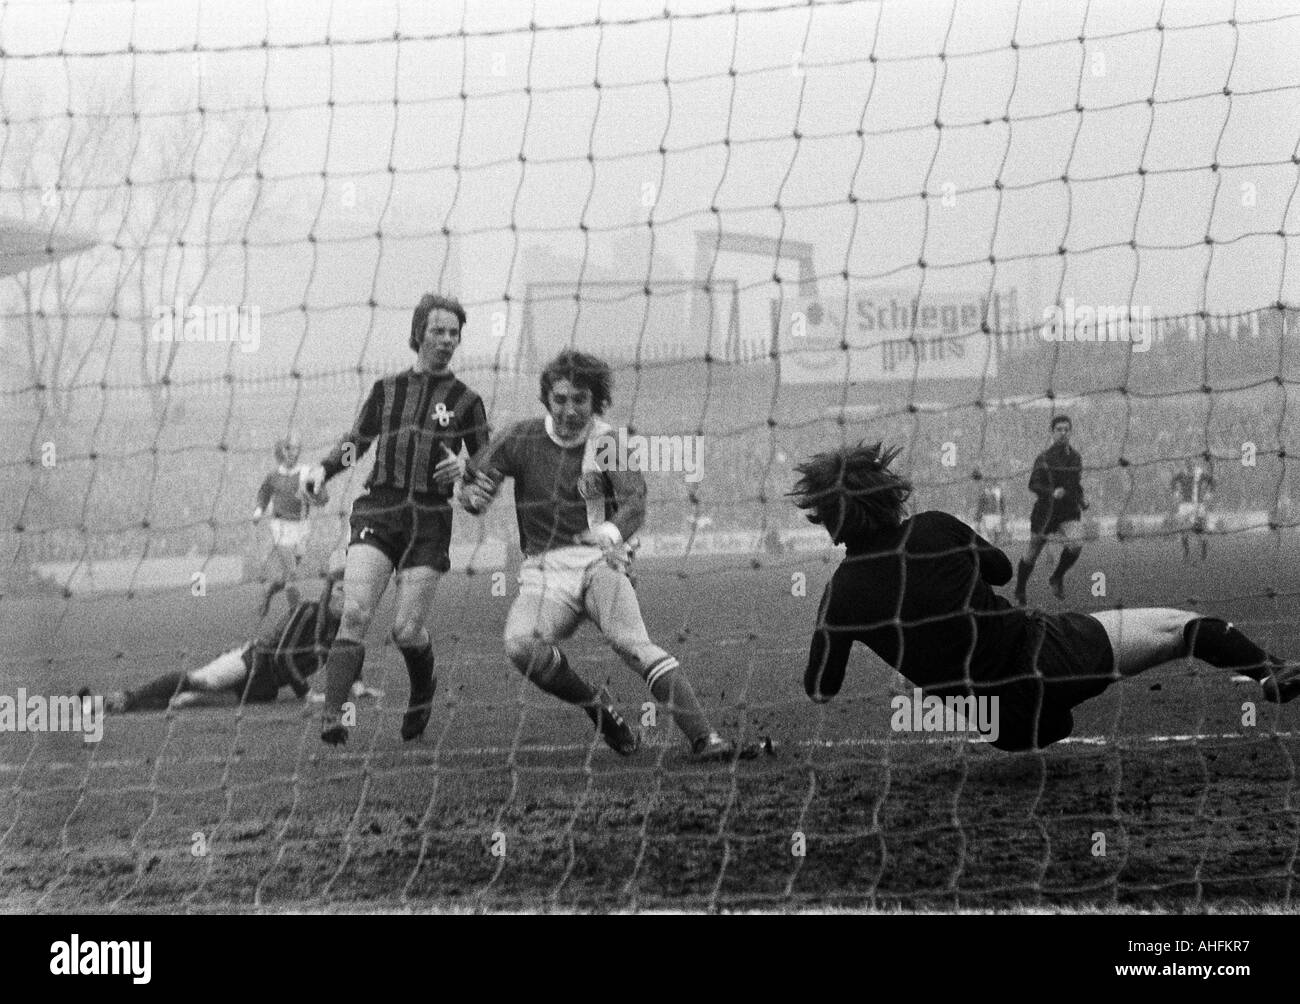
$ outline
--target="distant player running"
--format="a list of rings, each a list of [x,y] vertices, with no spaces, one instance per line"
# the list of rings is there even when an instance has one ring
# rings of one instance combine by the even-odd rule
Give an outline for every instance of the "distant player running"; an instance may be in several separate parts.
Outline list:
[[[1177,508],[1175,520],[1180,532],[1184,563],[1192,561],[1190,542],[1190,534],[1195,533],[1199,540],[1201,562],[1205,561],[1208,555],[1207,524],[1208,508],[1212,500],[1215,482],[1209,464],[1199,464],[1195,458],[1188,457],[1183,469],[1175,473],[1170,483],[1170,491]]]
[[[1130,609],[1054,615],[1013,606],[991,589],[1011,581],[1011,562],[1003,552],[946,512],[930,511],[906,518],[905,506],[912,484],[888,468],[900,451],[877,443],[818,454],[796,468],[802,477],[791,494],[811,522],[822,525],[848,551],[823,594],[804,677],[805,690],[814,701],[827,701],[840,691],[853,642],[861,641],[929,696],[998,696],[999,735],[992,745],[1008,751],[1041,748],[1069,736],[1073,727],[1072,707],[1099,694],[1117,680],[1188,655],[1261,681],[1266,700],[1283,703],[1300,695],[1300,664],[1287,664],[1263,651],[1233,625],[1220,619],[1172,609]]]
[[[573,670],[558,644],[571,636],[583,619],[590,619],[626,664],[647,682],[654,698],[670,708],[696,759],[706,761],[727,761],[772,750],[770,741],[740,746],[722,738],[711,726],[679,661],[650,640],[629,573],[630,540],[644,522],[646,485],[639,470],[612,470],[600,464],[597,443],[611,428],[599,418],[611,402],[612,374],[606,362],[581,352],[565,350],[547,365],[540,379],[540,397],[548,412],[545,417],[519,423],[471,460],[461,502],[469,512],[483,513],[505,477],[513,478],[521,548],[525,554],[518,595],[510,610],[504,634],[506,653],[513,665],[542,690],[583,709],[610,748],[626,756],[638,750],[640,735],[617,714],[607,689],[595,690]]]
[[[456,377],[448,367],[462,337],[466,314],[458,300],[426,293],[414,310],[408,345],[418,355],[414,368],[379,380],[373,386],[351,431],[320,464],[304,472],[304,485],[310,492],[362,458],[373,443],[375,463],[362,495],[353,504],[345,578],[346,598],[341,627],[326,666],[326,698],[322,721],[321,740],[334,746],[346,742],[349,727],[342,714],[351,684],[360,677],[365,655],[364,638],[391,577],[396,577],[396,612],[392,636],[405,661],[411,686],[401,728],[402,739],[410,741],[423,734],[429,720],[436,683],[432,645],[427,626],[440,576],[449,569],[453,489],[463,472],[462,445],[474,453],[487,443],[488,431],[484,406],[479,396]]]
[[[343,607],[342,568],[332,570],[318,599],[300,602],[292,584],[284,589],[291,608],[280,620],[257,637],[191,671],[166,673],[140,687],[107,695],[104,710],[117,713],[187,707],[233,697],[237,702],[262,703],[275,701],[283,687],[289,687],[300,699],[308,696],[308,680],[321,666],[338,630]],[[91,693],[88,687],[79,692],[83,698]]]
[[[1036,497],[1030,520],[1031,539],[1017,569],[1015,592],[1016,601],[1023,607],[1026,603],[1026,585],[1044,546],[1053,538],[1062,540],[1062,550],[1055,570],[1049,579],[1049,585],[1058,600],[1064,596],[1064,576],[1079,558],[1082,548],[1081,515],[1086,506],[1081,485],[1082,457],[1069,443],[1072,427],[1071,419],[1059,414],[1050,423],[1052,442],[1035,460],[1028,487]]]
[[[975,522],[984,536],[996,543],[1000,543],[1006,532],[1005,503],[1002,488],[996,484],[984,485],[980,491],[976,509]]]
[[[263,600],[261,615],[265,617],[274,595],[296,580],[310,535],[310,503],[300,485],[301,466],[298,462],[301,446],[296,436],[287,436],[275,444],[276,468],[262,481],[253,515],[255,525],[264,516],[269,516],[272,550],[268,565],[273,560],[277,567],[272,573]],[[323,496],[317,499],[323,505]]]

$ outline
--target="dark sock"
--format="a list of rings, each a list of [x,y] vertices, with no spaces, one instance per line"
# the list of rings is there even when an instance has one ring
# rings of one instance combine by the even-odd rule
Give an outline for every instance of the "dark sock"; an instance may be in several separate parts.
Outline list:
[[[167,708],[171,700],[175,695],[188,689],[187,674],[183,672],[171,672],[163,675],[137,689],[125,691],[124,711],[162,710]]]
[[[1272,667],[1281,665],[1282,661],[1260,648],[1232,624],[1218,618],[1204,617],[1190,620],[1184,627],[1184,638],[1188,654],[1217,667],[1231,669],[1257,680],[1267,679]]]
[[[709,736],[712,731],[707,716],[699,702],[688,677],[677,667],[660,674],[650,686],[651,693],[660,703],[670,709],[675,723],[692,746],[698,741]]]
[[[564,653],[552,646],[548,667],[538,672],[531,673],[529,678],[543,690],[564,701],[585,707],[590,715],[595,717],[597,692],[584,680],[573,671]]]
[[[1064,548],[1061,553],[1054,573],[1052,577],[1058,580],[1062,580],[1067,572],[1077,561],[1081,554],[1081,548]]]
[[[343,704],[348,700],[353,682],[360,677],[365,655],[365,649],[362,643],[350,640],[336,640],[330,649],[324,669],[326,680],[326,690],[325,713],[340,714]]]
[[[1019,594],[1024,592],[1029,577],[1034,569],[1034,565],[1022,559],[1018,562],[1017,571],[1017,578],[1015,592]]]
[[[430,641],[421,646],[398,646],[406,664],[412,697],[419,695],[426,699],[432,689],[432,684],[434,673],[434,657]]]

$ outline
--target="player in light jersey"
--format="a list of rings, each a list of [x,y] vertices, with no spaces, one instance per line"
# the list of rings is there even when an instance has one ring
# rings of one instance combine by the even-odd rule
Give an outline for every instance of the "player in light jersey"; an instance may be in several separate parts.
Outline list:
[[[506,477],[513,478],[521,548],[526,556],[519,577],[520,591],[509,612],[504,634],[506,654],[513,665],[539,688],[585,711],[609,747],[626,756],[636,751],[641,737],[617,714],[607,689],[595,689],[573,670],[559,644],[571,636],[585,618],[593,622],[623,661],[646,682],[656,700],[669,707],[696,760],[725,762],[773,751],[770,739],[742,745],[722,738],[712,727],[677,659],[650,640],[628,570],[631,557],[629,542],[644,523],[646,486],[641,472],[603,467],[597,445],[611,428],[599,418],[611,402],[612,374],[606,362],[581,352],[566,349],[547,365],[540,379],[540,397],[548,412],[545,417],[521,422],[470,460],[460,495],[461,504],[474,515],[484,512]]]
[[[976,524],[984,537],[995,543],[1000,543],[1006,534],[1005,503],[1002,488],[996,484],[990,484],[981,489],[977,503],[976,514]]]
[[[1202,464],[1192,457],[1188,457],[1183,468],[1175,473],[1170,483],[1170,492],[1176,507],[1176,523],[1180,530],[1183,558],[1185,563],[1192,561],[1190,535],[1195,532],[1199,540],[1201,562],[1205,561],[1208,554],[1207,524],[1208,508],[1212,500],[1215,482],[1208,463]]]
[[[261,617],[266,615],[273,597],[296,580],[310,535],[310,503],[300,489],[301,466],[298,462],[301,446],[296,436],[291,435],[279,440],[275,445],[276,469],[267,475],[261,484],[252,516],[255,526],[265,516],[269,516],[272,547],[266,565],[275,564],[263,598]]]

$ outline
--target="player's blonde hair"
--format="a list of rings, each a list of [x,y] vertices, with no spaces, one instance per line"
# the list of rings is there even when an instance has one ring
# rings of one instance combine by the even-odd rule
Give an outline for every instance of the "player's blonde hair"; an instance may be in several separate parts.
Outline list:
[[[413,313],[409,343],[411,350],[418,352],[423,341],[429,315],[435,310],[439,309],[448,311],[457,317],[462,335],[467,318],[466,311],[457,299],[439,294],[426,293],[420,300]]]

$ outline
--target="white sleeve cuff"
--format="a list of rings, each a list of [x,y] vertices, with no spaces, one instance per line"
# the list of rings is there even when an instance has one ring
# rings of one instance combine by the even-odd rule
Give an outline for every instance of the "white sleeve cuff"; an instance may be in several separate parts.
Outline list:
[[[605,521],[592,528],[592,532],[605,540],[611,545],[619,545],[624,541],[621,533],[615,524],[609,521]]]

